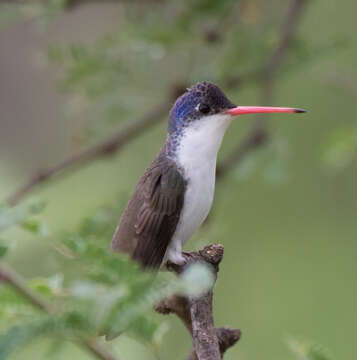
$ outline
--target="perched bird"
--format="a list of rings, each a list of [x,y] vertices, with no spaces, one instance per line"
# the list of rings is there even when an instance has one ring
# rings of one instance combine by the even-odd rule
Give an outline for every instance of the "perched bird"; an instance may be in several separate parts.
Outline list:
[[[168,261],[178,264],[184,263],[185,259],[182,253],[182,246],[194,233],[198,229],[209,213],[213,201],[215,185],[216,159],[224,134],[234,117],[244,114],[265,113],[300,113],[306,111],[301,109],[289,108],[245,106],[235,106],[223,93],[218,86],[208,82],[202,82],[194,86],[177,99],[170,112],[168,123],[168,132],[166,141],[158,154],[146,171],[138,183],[114,234],[111,245],[112,251],[120,251],[128,254],[144,268],[157,268]]]

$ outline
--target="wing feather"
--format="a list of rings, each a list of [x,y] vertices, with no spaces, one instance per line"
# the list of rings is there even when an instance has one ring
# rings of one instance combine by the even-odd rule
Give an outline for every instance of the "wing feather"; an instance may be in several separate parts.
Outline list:
[[[156,268],[160,266],[164,257],[167,247],[173,235],[177,225],[183,205],[185,185],[181,170],[177,168],[176,163],[164,155],[162,150],[153,162],[139,182],[130,201],[129,202],[113,237],[112,244],[112,249],[126,252],[130,255],[144,267]]]

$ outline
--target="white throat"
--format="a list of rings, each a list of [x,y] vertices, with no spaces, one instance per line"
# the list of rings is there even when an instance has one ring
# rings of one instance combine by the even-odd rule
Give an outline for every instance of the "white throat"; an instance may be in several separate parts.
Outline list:
[[[231,122],[231,116],[219,114],[210,116],[197,120],[185,129],[178,146],[176,150],[176,160],[183,171],[183,176],[187,182],[184,200],[184,204],[176,230],[167,250],[165,259],[177,263],[183,261],[181,252],[182,246],[193,234],[198,229],[209,213],[212,203],[214,195],[216,163],[217,154],[226,130]]]
[[[223,137],[230,123],[232,118],[230,115],[217,114],[202,118],[189,125],[184,131],[176,152],[178,162],[187,173],[185,171],[185,177],[190,177],[190,173],[202,167],[212,166],[214,163],[214,171],[217,156]]]

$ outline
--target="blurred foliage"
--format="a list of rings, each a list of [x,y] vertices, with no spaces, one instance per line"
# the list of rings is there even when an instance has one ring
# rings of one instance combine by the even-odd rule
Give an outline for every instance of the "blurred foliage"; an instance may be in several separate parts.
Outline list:
[[[10,240],[1,237],[2,233],[8,230],[17,225],[18,225],[23,229],[35,234],[36,235],[43,235],[48,234],[48,228],[43,223],[37,215],[41,213],[45,207],[45,203],[37,201],[19,205],[14,207],[10,207],[4,204],[0,204],[0,259],[6,255],[8,251],[8,248],[12,246],[12,242]]]
[[[110,339],[125,331],[156,349],[162,336],[162,327],[153,316],[151,309],[159,300],[174,293],[197,294],[211,286],[213,279],[210,271],[202,265],[191,266],[180,279],[170,273],[163,272],[158,275],[150,272],[142,272],[138,266],[122,255],[113,255],[108,252],[108,238],[110,238],[115,209],[102,209],[90,218],[86,218],[76,231],[56,235],[56,255],[62,259],[64,268],[71,267],[73,272],[69,278],[62,272],[46,278],[36,278],[28,280],[28,286],[47,300],[54,310],[54,314],[44,314],[31,307],[24,293],[14,291],[5,285],[0,288],[1,322],[3,333],[0,337],[0,358],[4,359],[15,350],[22,347],[36,337],[44,336],[58,340],[73,340],[105,334]],[[0,221],[4,224],[14,224],[23,222],[26,214],[39,211],[39,207],[34,205],[26,209],[16,208],[8,213],[4,211],[0,214]]]
[[[78,93],[90,99],[95,98],[110,93],[115,89],[114,86],[121,80],[123,69],[120,62],[115,55],[110,54],[111,50],[105,43],[101,42],[95,47],[90,49],[82,45],[72,45],[67,48],[62,49],[58,47],[53,46],[49,48],[49,59],[61,66],[65,69],[66,78],[61,83],[61,90],[67,92],[73,92]]]
[[[296,356],[297,360],[333,360],[333,358],[329,351],[326,348],[319,344],[305,341],[305,342],[294,340],[289,340],[289,346],[292,351]]]
[[[279,31],[285,2],[270,4],[262,0],[248,1],[220,0],[191,0],[177,1],[163,0],[159,1],[123,2],[121,6],[120,26],[109,33],[102,35],[88,43],[59,43],[50,45],[45,56],[49,63],[58,68],[58,89],[71,96],[67,111],[72,119],[80,117],[85,119],[81,146],[111,133],[138,114],[137,110],[148,105],[146,95],[152,91],[152,83],[157,81],[156,74],[162,71],[165,75],[164,86],[180,81],[191,83],[203,79],[224,83],[231,77],[257,70],[266,62],[279,41]],[[192,293],[202,291],[210,284],[210,275],[202,268],[191,269],[180,281],[164,272],[158,276],[141,272],[139,268],[122,256],[108,254],[108,243],[117,220],[118,209],[105,208],[84,219],[75,231],[51,234],[38,215],[43,207],[41,203],[30,203],[11,208],[0,205],[0,260],[4,262],[11,251],[11,230],[15,225],[49,242],[48,246],[63,270],[48,277],[37,277],[26,280],[29,288],[42,296],[56,309],[55,315],[44,314],[33,308],[23,296],[2,284],[0,290],[0,316],[2,333],[0,337],[0,359],[4,359],[13,352],[36,338],[45,336],[54,341],[54,349],[63,341],[106,333],[111,338],[126,330],[156,351],[166,328],[165,324],[160,324],[150,310],[159,299],[177,291]],[[279,184],[289,179],[288,163],[291,156],[288,135],[278,135],[263,149],[251,153],[233,171],[233,178],[244,182],[257,173],[267,182]],[[350,40],[338,37],[316,44],[309,38],[298,33],[286,60],[276,76],[290,76],[293,72],[329,57],[332,53],[350,46]],[[23,18],[33,20],[43,31],[59,15],[71,10],[69,0],[37,1],[0,4],[0,27]],[[340,171],[352,164],[357,154],[357,140],[355,125],[335,129],[326,142],[322,156],[323,165],[334,171]],[[322,347],[310,343],[290,342],[291,347],[298,360],[331,360]],[[256,80],[246,86],[257,86]],[[192,284],[200,284],[198,288],[192,288]]]
[[[38,231],[39,226],[33,218],[29,219],[29,215],[34,215],[40,213],[44,209],[45,205],[42,201],[23,205],[22,204],[15,207],[9,207],[5,205],[0,205],[0,231],[3,231],[19,223],[25,228],[32,231]]]
[[[130,84],[137,80],[145,84],[151,81],[151,73],[146,71],[149,67],[153,68],[170,66],[173,57],[179,63],[188,64],[179,69],[188,85],[202,78],[222,83],[237,75],[254,72],[265,64],[276,47],[279,40],[280,21],[273,8],[261,1],[227,0],[218,1],[210,0],[188,0],[177,2],[168,0],[143,2],[122,3],[121,8],[124,16],[120,16],[120,28],[93,40],[90,45],[81,43],[65,44],[50,44],[46,58],[61,69],[58,85],[60,91],[73,94],[68,106],[68,113],[71,118],[85,117],[87,119],[81,130],[80,145],[109,133],[116,126],[127,121],[135,114],[139,104],[146,105],[137,93],[134,97],[132,92],[138,90]],[[276,76],[290,75],[311,63],[315,63],[327,57],[332,53],[347,48],[351,45],[351,39],[337,36],[322,43],[317,44],[297,34],[285,61]],[[63,0],[38,1],[14,4],[5,4],[0,7],[0,25],[24,16],[35,20],[40,26],[47,25],[62,11],[70,11],[72,6],[82,3]],[[324,156],[324,163],[335,170],[344,168],[357,151],[347,129],[341,129],[339,139],[331,141]],[[285,176],[284,158],[277,156],[270,167],[278,170],[271,170],[271,174],[281,172],[281,175],[268,175],[267,179],[280,179]],[[259,152],[249,159],[251,163],[256,159],[255,168],[264,160],[258,158],[264,152]],[[98,118],[104,119],[101,123],[96,122]]]
[[[27,1],[23,2],[14,0],[16,1],[10,1],[1,6],[0,13],[0,28],[12,21],[25,18],[36,18],[39,25],[42,26],[47,26],[51,20],[61,12],[68,1],[69,0],[48,0],[44,1],[40,0],[28,2]]]

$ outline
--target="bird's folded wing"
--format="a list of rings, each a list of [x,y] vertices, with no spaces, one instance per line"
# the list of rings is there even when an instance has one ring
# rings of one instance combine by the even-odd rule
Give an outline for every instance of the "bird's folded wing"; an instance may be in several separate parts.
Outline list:
[[[164,257],[166,250],[175,230],[180,217],[184,199],[184,180],[176,165],[172,160],[159,158],[154,161],[138,184],[123,216],[112,241],[112,249],[116,250],[116,244],[118,249],[127,252],[144,267],[156,268],[160,266]]]

